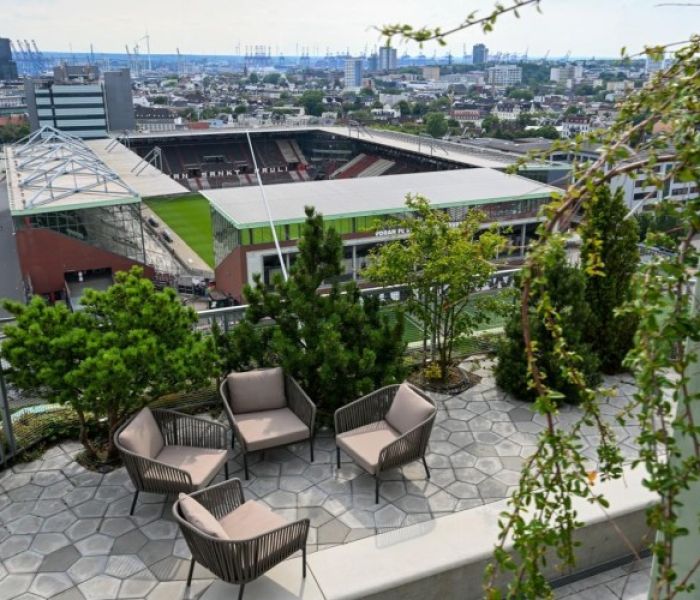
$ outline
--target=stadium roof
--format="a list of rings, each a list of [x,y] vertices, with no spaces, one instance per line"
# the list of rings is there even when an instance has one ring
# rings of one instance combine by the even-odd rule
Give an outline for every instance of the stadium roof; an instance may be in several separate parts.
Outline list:
[[[305,206],[313,206],[327,218],[379,215],[404,212],[406,194],[419,194],[428,198],[433,206],[439,208],[485,204],[551,196],[560,189],[521,177],[486,168],[475,168],[433,172],[349,179],[324,180],[301,184],[295,183],[268,185],[265,189],[275,224],[303,223]],[[267,224],[267,214],[257,186],[213,189],[200,191],[217,211],[239,229],[258,227]]]
[[[168,176],[152,164],[144,160],[137,154],[115,139],[103,139],[87,140],[86,144],[102,162],[119,175],[121,179],[139,194],[143,198],[174,195],[190,194],[190,190]]]
[[[7,184],[10,210],[13,215],[33,214],[117,204],[135,203],[140,201],[139,195],[96,156],[83,140],[51,127],[45,126],[18,142],[5,148]]]

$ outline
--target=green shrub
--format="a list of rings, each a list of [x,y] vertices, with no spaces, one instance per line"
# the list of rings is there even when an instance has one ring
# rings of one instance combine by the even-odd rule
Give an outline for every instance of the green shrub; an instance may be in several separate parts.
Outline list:
[[[599,357],[603,372],[616,373],[622,369],[622,362],[632,346],[639,319],[632,313],[617,314],[618,309],[631,300],[633,275],[639,267],[638,226],[636,219],[626,219],[627,209],[620,189],[613,195],[607,186],[598,190],[586,204],[584,224],[581,228],[582,247],[581,261],[586,273],[585,297],[591,309],[591,320],[586,332],[586,339]]]
[[[585,277],[581,270],[567,263],[565,250],[561,247],[554,250],[544,274],[545,283],[543,287],[547,290],[553,307],[560,316],[560,323],[568,349],[580,355],[582,360],[579,367],[590,387],[600,383],[599,359],[585,340],[585,331],[591,319],[591,313],[585,298]],[[520,399],[534,401],[537,395],[529,386],[521,316],[520,302],[516,302],[512,313],[505,326],[505,336],[498,342],[495,375],[497,385]],[[577,403],[580,399],[579,390],[562,375],[560,362],[556,357],[553,337],[536,313],[535,308],[540,299],[536,292],[530,296],[529,319],[531,336],[537,347],[538,365],[545,375],[547,384],[563,394],[566,402]]]

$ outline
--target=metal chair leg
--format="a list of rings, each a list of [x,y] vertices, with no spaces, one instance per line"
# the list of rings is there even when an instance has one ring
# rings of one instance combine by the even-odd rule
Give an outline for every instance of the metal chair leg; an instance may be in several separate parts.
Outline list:
[[[310,461],[313,462],[314,462],[314,447],[313,445],[314,439],[315,438],[311,437],[309,442],[310,444]]]
[[[229,471],[228,462],[226,462],[224,466],[225,474],[225,479],[228,480],[229,478]]]
[[[430,471],[427,464],[425,457],[423,455],[422,460],[423,464],[426,474],[426,478],[429,479],[430,479]]]
[[[195,559],[193,558],[192,557],[189,569],[186,587],[190,587],[193,574],[193,572],[195,564]]]
[[[132,515],[134,514],[134,510],[136,505],[139,494],[139,490],[136,490],[134,496],[131,507],[130,511],[130,515]]]
[[[307,553],[306,546],[304,546],[302,550],[303,555],[302,558],[302,577],[305,578],[306,576],[306,566]]]
[[[245,584],[241,584],[240,587],[238,596],[238,600],[242,600],[244,592],[245,586]]]
[[[375,504],[379,504],[379,479],[378,475],[375,475]]]
[[[235,435],[232,431],[231,448],[234,449],[235,449]]]
[[[244,470],[245,476],[245,480],[249,480],[249,474],[247,458],[247,453],[243,453]]]
[[[341,468],[341,464],[340,449],[338,446],[336,449],[337,467],[339,469]]]

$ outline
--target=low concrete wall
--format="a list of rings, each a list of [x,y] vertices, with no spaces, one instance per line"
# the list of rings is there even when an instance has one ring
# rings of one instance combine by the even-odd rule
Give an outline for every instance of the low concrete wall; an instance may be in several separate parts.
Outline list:
[[[315,553],[309,557],[310,569],[325,600],[371,599],[376,600],[472,600],[483,598],[482,584],[484,568],[491,558],[498,531],[497,520],[507,505],[505,500],[402,529]],[[575,571],[583,571],[632,553],[631,545],[637,551],[644,549],[652,539],[645,517],[646,510],[657,498],[642,485],[643,470],[626,468],[623,480],[596,484],[596,490],[610,500],[611,508],[605,512],[599,507],[580,500],[574,503],[579,516],[586,524],[576,535],[581,544],[577,552],[578,559]],[[554,578],[569,574],[551,568],[549,576]]]

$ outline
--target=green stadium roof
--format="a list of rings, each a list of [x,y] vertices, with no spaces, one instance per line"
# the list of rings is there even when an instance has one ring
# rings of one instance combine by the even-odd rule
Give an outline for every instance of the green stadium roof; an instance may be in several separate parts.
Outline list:
[[[350,179],[323,180],[303,184],[295,183],[267,185],[265,189],[274,221],[279,225],[303,222],[305,218],[305,206],[313,206],[328,219],[399,213],[405,211],[406,194],[419,194],[428,198],[434,208],[443,208],[487,204],[550,196],[562,190],[520,176],[507,174],[488,168],[473,168],[433,172]],[[267,215],[259,188],[256,186],[202,190],[202,194],[211,202],[213,208],[240,230],[267,225]]]

